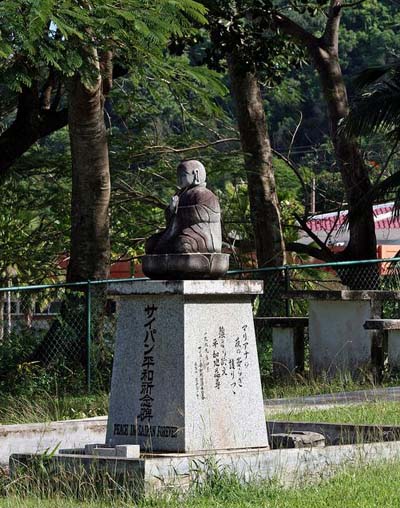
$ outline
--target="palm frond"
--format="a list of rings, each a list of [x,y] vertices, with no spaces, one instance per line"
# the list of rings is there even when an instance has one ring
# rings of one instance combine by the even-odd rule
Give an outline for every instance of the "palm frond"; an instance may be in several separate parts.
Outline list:
[[[396,70],[400,70],[400,61],[396,61],[389,64],[378,66],[368,68],[363,71],[355,78],[354,83],[357,88],[360,89],[373,85],[375,83],[386,75],[396,72]]]
[[[381,132],[387,136],[391,141],[396,142],[400,141],[400,59],[392,64],[368,69],[358,77],[357,84],[366,90],[356,100],[352,107],[348,116],[343,123],[342,128],[344,132],[351,136],[358,136],[362,135],[367,136],[373,133]]]
[[[400,123],[400,83],[398,84],[384,84],[371,93],[363,94],[352,109],[345,123],[347,132],[352,135],[369,135],[378,131],[387,134],[397,130]]]

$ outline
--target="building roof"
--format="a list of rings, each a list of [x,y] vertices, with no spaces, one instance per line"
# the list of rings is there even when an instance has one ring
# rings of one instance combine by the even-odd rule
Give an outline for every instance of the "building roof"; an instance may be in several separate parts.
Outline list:
[[[331,236],[328,243],[330,245],[338,245],[343,246],[347,244],[349,237],[348,226],[345,222],[347,217],[348,211],[345,210],[341,211],[315,215],[308,220],[307,225],[323,242],[331,231]],[[400,216],[393,215],[394,201],[373,206],[376,235],[378,244],[400,244]],[[307,237],[306,233],[301,235],[300,241],[304,243],[310,243],[313,241]]]

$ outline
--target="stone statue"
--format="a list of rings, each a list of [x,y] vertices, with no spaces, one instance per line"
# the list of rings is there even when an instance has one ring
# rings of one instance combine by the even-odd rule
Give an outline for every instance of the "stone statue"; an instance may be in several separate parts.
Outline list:
[[[151,277],[160,276],[167,278],[202,278],[219,276],[226,272],[229,262],[229,256],[221,253],[222,242],[220,205],[217,197],[206,186],[206,170],[201,162],[194,160],[181,162],[177,169],[177,178],[180,189],[172,198],[170,203],[165,212],[166,222],[166,229],[150,237],[146,243],[146,255],[143,259],[143,272]]]
[[[177,173],[178,184],[180,189],[172,198],[170,203],[165,212],[167,226],[165,230],[150,237],[146,245],[146,253],[151,254],[184,253],[206,253],[221,252],[222,239],[221,232],[221,218],[220,207],[218,199],[211,191],[206,188],[206,172],[204,166],[199,161],[184,161],[178,166]]]

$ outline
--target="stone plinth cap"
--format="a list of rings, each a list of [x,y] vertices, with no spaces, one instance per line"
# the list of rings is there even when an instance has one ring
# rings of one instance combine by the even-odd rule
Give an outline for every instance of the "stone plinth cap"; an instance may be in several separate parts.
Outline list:
[[[400,300],[400,291],[378,290],[308,290],[298,290],[296,291],[290,291],[286,293],[286,297],[294,299],[319,300],[351,301],[355,301],[376,300],[380,301],[387,300]]]
[[[233,296],[248,295],[255,295],[263,293],[263,281],[247,280],[170,280],[163,281],[147,280],[134,280],[133,278],[132,282],[111,283],[108,288],[108,294],[114,296],[143,295],[173,294],[184,295],[229,295]]]
[[[376,330],[400,330],[400,319],[370,319],[372,320],[368,320],[364,323],[364,327],[365,329]]]

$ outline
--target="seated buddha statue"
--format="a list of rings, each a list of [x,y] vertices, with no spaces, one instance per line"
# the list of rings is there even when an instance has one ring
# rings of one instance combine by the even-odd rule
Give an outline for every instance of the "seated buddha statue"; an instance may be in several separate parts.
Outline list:
[[[172,198],[169,205],[165,210],[166,228],[160,232],[153,235],[147,240],[145,249],[147,254],[179,254],[202,253],[221,253],[222,240],[221,227],[221,213],[218,199],[213,192],[206,188],[206,170],[201,162],[194,160],[181,162],[177,169],[177,178],[179,190]]]

